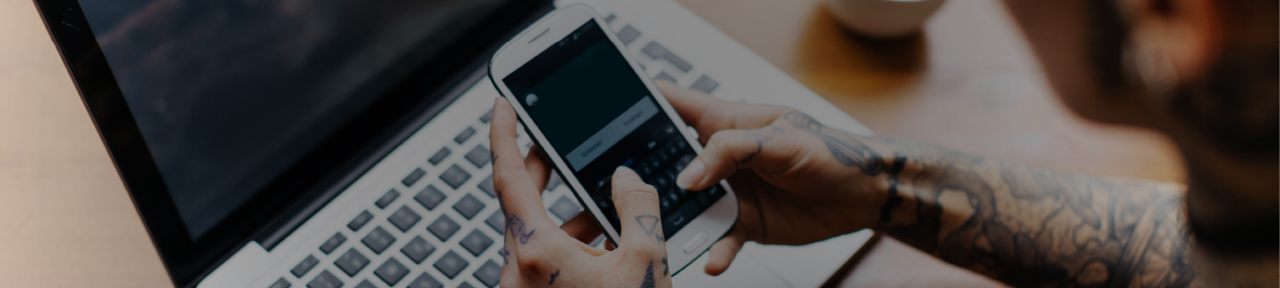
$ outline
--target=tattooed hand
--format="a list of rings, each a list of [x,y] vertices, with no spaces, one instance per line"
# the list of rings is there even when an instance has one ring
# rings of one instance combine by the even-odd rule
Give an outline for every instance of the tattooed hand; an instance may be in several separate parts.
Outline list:
[[[548,217],[539,193],[546,186],[549,170],[539,148],[530,149],[529,156],[522,161],[516,138],[516,115],[507,101],[499,97],[495,104],[490,135],[494,161],[494,187],[505,216],[504,248],[499,253],[505,258],[500,285],[504,287],[595,287],[608,286],[654,288],[671,288],[671,282],[659,213],[658,194],[654,188],[644,183],[636,173],[624,167],[619,167],[613,176],[612,183],[615,203],[622,222],[620,246],[611,251],[591,247],[570,235],[580,230],[593,227],[577,217],[565,223],[564,230],[558,229]]]
[[[724,102],[696,92],[661,84],[664,93],[685,120],[697,129],[708,147],[677,179],[679,186],[695,191],[727,178],[738,196],[741,213],[734,231],[712,247],[706,270],[713,275],[725,270],[744,240],[780,244],[806,244],[864,228],[874,228],[949,263],[977,272],[1017,287],[1186,287],[1195,281],[1182,206],[1183,187],[1155,182],[1056,173],[967,155],[916,142],[880,137],[862,137],[827,127],[807,115],[785,108]]]
[[[865,157],[872,150],[864,145],[849,145],[823,133],[839,131],[821,125],[808,116],[785,107],[737,103],[719,100],[698,92],[682,89],[660,82],[659,86],[683,119],[697,130],[706,148],[678,177],[677,184],[688,190],[701,190],[727,177],[739,200],[740,214],[737,224],[726,237],[713,246],[705,269],[708,274],[717,275],[725,270],[745,241],[755,241],[760,243],[797,245],[812,243],[872,226],[877,216],[877,204],[884,199],[887,181],[879,175],[889,168],[882,159]]]

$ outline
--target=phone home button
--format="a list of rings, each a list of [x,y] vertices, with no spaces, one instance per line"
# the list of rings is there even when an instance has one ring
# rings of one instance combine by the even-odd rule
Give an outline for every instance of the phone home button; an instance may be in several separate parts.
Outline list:
[[[698,247],[700,247],[702,243],[706,241],[707,237],[705,232],[700,231],[699,233],[695,235],[692,239],[683,246],[683,250],[686,254],[690,254],[696,252]]]

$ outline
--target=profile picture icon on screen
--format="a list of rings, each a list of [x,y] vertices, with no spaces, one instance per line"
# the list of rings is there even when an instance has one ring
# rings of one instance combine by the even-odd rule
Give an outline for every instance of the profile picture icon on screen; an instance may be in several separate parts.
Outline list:
[[[531,107],[535,105],[538,100],[538,98],[535,94],[529,93],[525,98],[525,102],[528,107]]]

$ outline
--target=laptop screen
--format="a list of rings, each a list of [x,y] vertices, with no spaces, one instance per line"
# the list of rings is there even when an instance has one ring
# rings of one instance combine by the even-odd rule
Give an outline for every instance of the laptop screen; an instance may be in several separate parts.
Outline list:
[[[416,67],[452,42],[502,2],[498,0],[391,0],[363,1],[317,0],[80,0],[80,4],[186,227],[193,240],[198,239],[324,139]]]

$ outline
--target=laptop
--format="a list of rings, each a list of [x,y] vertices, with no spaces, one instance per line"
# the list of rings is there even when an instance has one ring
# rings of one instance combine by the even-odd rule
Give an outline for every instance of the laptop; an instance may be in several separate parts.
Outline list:
[[[866,135],[872,132],[673,0],[626,1],[614,0],[537,1],[520,0],[300,1],[35,0],[175,287],[495,287],[498,283],[502,219],[493,190],[487,137],[493,99],[499,96],[486,78],[487,61],[504,41],[556,7],[579,2],[593,6],[653,77],[728,100],[785,105],[800,109],[835,127]],[[804,247],[779,247],[749,244],[723,277],[708,277],[696,268],[675,277],[676,285],[815,287],[837,270],[871,235],[867,230]],[[542,198],[554,221],[564,222],[583,210],[571,193],[554,178]],[[526,153],[531,142],[521,134]]]

